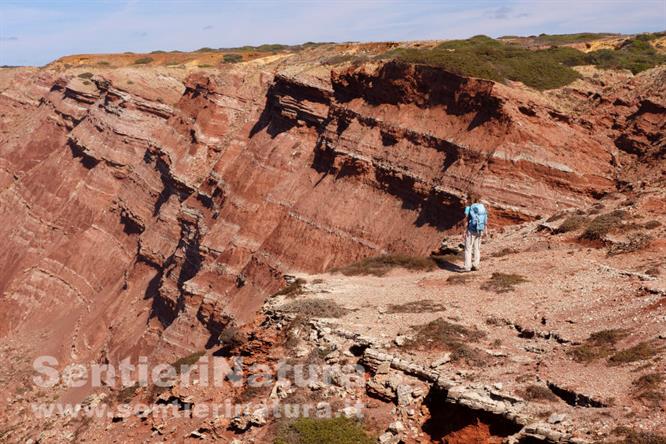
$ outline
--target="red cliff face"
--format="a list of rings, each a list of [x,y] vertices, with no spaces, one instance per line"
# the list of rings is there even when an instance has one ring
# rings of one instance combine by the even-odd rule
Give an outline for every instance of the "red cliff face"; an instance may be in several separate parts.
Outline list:
[[[482,80],[463,78],[440,69],[389,63],[321,74],[294,74],[287,68],[277,74],[255,64],[214,74],[192,74],[182,83],[157,72],[138,89],[117,74],[98,75],[89,80],[46,72],[18,73],[3,79],[0,164],[1,262],[2,335],[42,339],[44,350],[69,359],[111,360],[148,349],[159,356],[180,355],[212,343],[232,318],[242,323],[252,318],[264,299],[282,285],[282,274],[293,270],[320,271],[364,257],[389,252],[423,255],[433,248],[444,233],[460,224],[463,195],[472,188],[479,189],[489,204],[495,226],[528,220],[582,203],[615,189],[615,143],[626,151],[642,151],[645,137],[650,142],[654,112],[663,118],[663,109],[644,102],[625,124],[640,135],[627,141],[611,138],[558,109],[552,101],[535,92]]]

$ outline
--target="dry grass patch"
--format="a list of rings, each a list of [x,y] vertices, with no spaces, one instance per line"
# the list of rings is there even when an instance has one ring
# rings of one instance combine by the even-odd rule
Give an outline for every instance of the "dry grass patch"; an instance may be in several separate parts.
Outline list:
[[[412,271],[431,271],[437,268],[437,264],[432,258],[420,257],[415,257],[403,255],[383,255],[385,256],[370,257],[343,267],[333,269],[332,272],[336,273],[340,273],[346,276],[366,275],[383,276],[393,269],[398,268],[403,268]]]
[[[607,329],[591,334],[589,338],[582,344],[575,347],[567,352],[576,362],[587,363],[599,359],[604,358],[615,352],[615,344],[628,335],[627,330],[617,329]]]
[[[644,341],[632,347],[617,352],[608,359],[609,364],[613,365],[617,365],[650,359],[656,356],[661,350],[661,348],[656,346],[655,341]]]
[[[491,275],[490,279],[481,286],[481,289],[498,293],[506,293],[514,290],[516,285],[526,282],[528,282],[525,277],[517,274],[508,274],[495,272]]]
[[[286,313],[293,313],[308,318],[316,317],[321,318],[339,318],[344,316],[350,312],[350,310],[341,306],[335,302],[327,299],[303,299],[288,303],[278,307],[279,310]]]
[[[387,313],[391,314],[400,313],[421,313],[425,312],[429,313],[441,311],[445,311],[446,307],[444,305],[435,302],[431,300],[417,300],[419,301],[414,301],[403,304],[392,304],[387,307]]]

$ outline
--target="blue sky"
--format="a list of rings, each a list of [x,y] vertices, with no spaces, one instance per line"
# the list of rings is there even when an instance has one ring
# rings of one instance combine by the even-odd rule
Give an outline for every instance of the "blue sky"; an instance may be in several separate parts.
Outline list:
[[[483,33],[494,37],[510,34],[527,35],[544,33],[564,33],[585,31],[629,33],[666,30],[666,0],[470,0],[464,1],[404,0],[367,0],[289,1],[255,0],[251,1],[197,0],[122,0],[116,1],[74,0],[68,1],[0,0],[0,65],[41,65],[67,54],[165,50],[193,50],[202,47],[227,47],[248,44],[277,43],[294,44],[309,41],[375,41],[462,38]]]

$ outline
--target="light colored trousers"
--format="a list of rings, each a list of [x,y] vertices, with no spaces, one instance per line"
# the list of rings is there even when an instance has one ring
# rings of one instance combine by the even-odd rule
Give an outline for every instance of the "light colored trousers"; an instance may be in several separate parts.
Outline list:
[[[474,233],[470,231],[466,231],[465,240],[464,265],[465,270],[470,271],[472,267],[479,268],[480,262],[480,250],[482,233]]]

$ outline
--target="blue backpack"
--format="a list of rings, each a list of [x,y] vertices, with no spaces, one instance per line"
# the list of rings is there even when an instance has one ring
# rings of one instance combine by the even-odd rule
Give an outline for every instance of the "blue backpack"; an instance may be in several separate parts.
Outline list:
[[[488,216],[485,207],[482,203],[475,203],[470,206],[469,216],[468,229],[477,233],[483,232],[486,227]]]

